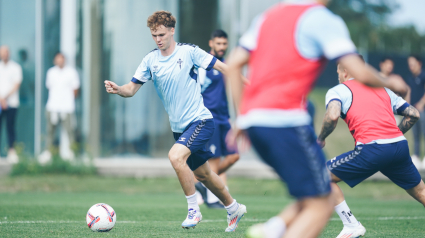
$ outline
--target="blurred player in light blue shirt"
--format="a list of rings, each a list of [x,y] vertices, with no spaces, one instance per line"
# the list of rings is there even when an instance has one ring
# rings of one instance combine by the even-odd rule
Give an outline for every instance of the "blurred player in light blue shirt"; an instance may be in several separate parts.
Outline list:
[[[209,69],[213,68],[221,72],[226,70],[227,66],[219,60],[194,45],[175,42],[174,37],[176,19],[168,11],[157,11],[148,18],[147,24],[150,29],[152,37],[158,47],[146,55],[143,59],[131,81],[127,85],[120,86],[110,81],[105,81],[106,92],[113,94],[117,94],[123,97],[132,97],[143,84],[151,80],[169,116],[171,127],[176,141],[169,153],[170,162],[175,170],[188,202],[188,214],[181,227],[188,229],[195,226],[203,219],[197,202],[193,175],[217,196],[225,206],[228,214],[228,226],[226,232],[234,231],[246,211],[246,207],[236,202],[228,192],[223,182],[216,173],[212,172],[207,161],[214,156],[210,151],[206,149],[206,144],[213,135],[215,127],[212,114],[204,105],[201,93],[201,88],[198,78],[198,68]]]

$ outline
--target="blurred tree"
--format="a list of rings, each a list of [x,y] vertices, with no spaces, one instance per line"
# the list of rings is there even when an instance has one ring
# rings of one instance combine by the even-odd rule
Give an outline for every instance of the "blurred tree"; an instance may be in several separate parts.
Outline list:
[[[396,11],[399,7],[395,0],[345,0],[343,1],[331,1],[329,5],[329,9],[343,18],[347,25],[354,43],[358,46],[360,50],[391,53],[398,53],[407,54],[414,53],[421,54],[425,53],[425,35],[420,35],[414,26],[393,27],[388,24],[388,19],[391,14]]]

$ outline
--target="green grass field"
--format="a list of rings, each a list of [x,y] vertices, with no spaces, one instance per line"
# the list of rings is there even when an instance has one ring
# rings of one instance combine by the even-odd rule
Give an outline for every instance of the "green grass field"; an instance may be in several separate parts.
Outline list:
[[[235,232],[230,234],[223,232],[226,227],[226,212],[222,210],[209,210],[204,206],[200,206],[204,220],[196,229],[184,230],[180,226],[186,215],[186,202],[177,179],[136,179],[65,176],[48,176],[9,177],[0,179],[0,237],[244,237],[245,230],[252,224],[264,221],[279,212],[284,206],[291,202],[282,184],[276,180],[231,179],[229,183],[230,191],[238,201],[247,205],[248,212]],[[366,182],[353,189],[342,186],[352,211],[367,229],[366,237],[425,237],[425,209],[396,186],[388,182]],[[88,229],[85,222],[85,215],[90,206],[100,202],[107,203],[113,207],[117,214],[117,222],[114,229],[108,233],[95,233]],[[320,237],[335,237],[343,226],[335,214]]]

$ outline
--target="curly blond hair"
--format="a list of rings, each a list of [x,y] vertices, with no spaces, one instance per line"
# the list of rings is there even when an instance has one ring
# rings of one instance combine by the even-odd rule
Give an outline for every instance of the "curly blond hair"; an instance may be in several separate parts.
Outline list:
[[[162,11],[157,11],[152,14],[152,15],[148,17],[147,24],[147,25],[151,30],[155,30],[162,25],[169,28],[175,28],[176,22],[176,18],[168,11],[160,10]]]

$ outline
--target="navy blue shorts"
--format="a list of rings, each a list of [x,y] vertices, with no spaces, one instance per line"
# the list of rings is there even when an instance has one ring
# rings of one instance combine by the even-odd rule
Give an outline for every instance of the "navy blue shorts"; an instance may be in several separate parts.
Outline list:
[[[233,149],[227,147],[226,141],[226,137],[231,128],[230,124],[228,123],[224,124],[220,124],[216,123],[216,127],[213,135],[206,145],[206,148],[212,152],[215,158],[228,155],[237,153],[237,151]]]
[[[282,180],[286,182],[290,194],[299,199],[310,197],[314,197],[323,196],[329,194],[331,190],[329,173],[326,168],[325,164],[326,160],[321,148],[317,143],[315,134],[311,126],[300,126],[302,127],[281,128],[259,127],[252,127],[247,130],[249,136],[252,144],[263,160],[275,170]]]
[[[196,170],[199,166],[203,165],[207,161],[214,156],[210,151],[206,149],[206,144],[210,139],[214,133],[215,125],[213,119],[205,119],[201,120],[195,121],[188,125],[186,129],[181,133],[173,133],[176,143],[181,144],[187,147],[191,151],[191,155],[188,157],[187,162],[188,165],[192,171]]]
[[[418,171],[412,162],[409,152],[408,144],[406,140],[389,144],[369,144],[356,146],[355,150],[342,154],[331,160],[327,161],[327,166],[331,173],[332,173],[345,182],[352,188],[367,178],[379,171],[400,187],[404,189],[410,189],[418,185],[421,180],[421,177]]]

